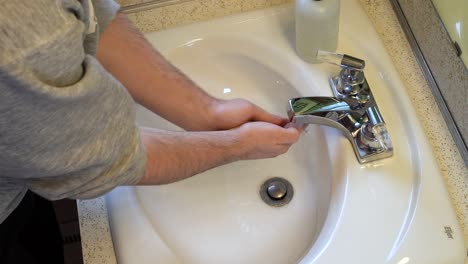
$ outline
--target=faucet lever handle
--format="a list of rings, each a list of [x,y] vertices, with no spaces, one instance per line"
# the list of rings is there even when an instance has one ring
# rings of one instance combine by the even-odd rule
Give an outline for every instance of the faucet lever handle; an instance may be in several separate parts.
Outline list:
[[[323,62],[325,62],[333,64],[346,69],[352,70],[363,71],[365,67],[365,61],[361,59],[345,54],[342,54],[331,52],[319,50],[317,53],[317,59]]]

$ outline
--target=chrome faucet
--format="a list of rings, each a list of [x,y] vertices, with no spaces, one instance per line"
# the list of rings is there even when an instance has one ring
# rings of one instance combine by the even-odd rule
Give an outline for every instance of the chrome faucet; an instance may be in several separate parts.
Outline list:
[[[366,63],[362,60],[348,55],[319,51],[317,57],[320,60],[340,66],[342,68],[339,75],[330,79],[330,84],[335,97],[308,97],[294,98],[289,101],[288,115],[291,122],[301,125],[315,124],[324,125],[336,128],[342,131],[352,144],[359,163],[365,163],[393,156],[393,147],[383,119],[363,72]]]

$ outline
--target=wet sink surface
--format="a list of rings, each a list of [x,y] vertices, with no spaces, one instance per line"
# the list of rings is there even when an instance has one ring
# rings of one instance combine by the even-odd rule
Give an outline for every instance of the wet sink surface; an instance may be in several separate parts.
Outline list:
[[[366,75],[384,116],[395,147],[395,157],[362,165],[356,159],[350,144],[337,130],[312,125],[295,146],[285,155],[272,159],[238,162],[217,168],[180,182],[163,186],[117,188],[106,197],[114,245],[119,263],[370,263],[397,263],[407,257],[416,263],[455,263],[464,256],[462,236],[434,158],[397,74],[378,37],[357,1],[342,2],[342,9],[357,15],[353,20],[342,16],[338,51],[365,59],[367,64]],[[245,98],[276,114],[285,116],[287,103],[290,98],[301,96],[331,96],[328,79],[340,70],[330,65],[309,65],[297,58],[293,48],[293,9],[290,4],[280,7],[253,12],[146,35],[148,39],[173,63],[211,94],[224,99]],[[294,196],[289,204],[278,208],[265,204],[259,194],[260,187],[268,178],[281,177],[287,179],[294,187]],[[136,117],[140,125],[168,129],[178,129],[140,106]],[[458,237],[447,239],[444,229],[448,225]],[[427,252],[427,248],[439,248],[438,254]],[[363,31],[352,32],[352,28],[359,28]]]

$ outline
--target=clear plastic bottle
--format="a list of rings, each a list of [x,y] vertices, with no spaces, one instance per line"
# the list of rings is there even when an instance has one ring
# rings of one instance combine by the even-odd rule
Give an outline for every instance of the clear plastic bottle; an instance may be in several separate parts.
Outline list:
[[[296,0],[295,16],[296,26],[295,24],[296,34],[296,50],[299,56],[305,61],[311,63],[319,63],[320,61],[316,57],[318,50],[328,51],[332,52],[336,51],[338,40],[339,24],[340,0]]]

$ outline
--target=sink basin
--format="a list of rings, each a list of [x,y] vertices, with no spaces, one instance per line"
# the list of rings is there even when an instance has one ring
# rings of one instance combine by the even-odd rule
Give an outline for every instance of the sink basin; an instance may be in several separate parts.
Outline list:
[[[342,9],[355,15],[342,17],[338,52],[346,53],[366,60],[366,75],[387,124],[395,148],[394,157],[362,165],[357,161],[351,145],[339,131],[330,128],[313,125],[286,154],[273,159],[237,162],[216,168],[183,181],[163,186],[117,188],[106,196],[111,230],[118,263],[373,263],[438,263],[462,263],[465,253],[461,231],[434,158],[398,75],[376,33],[357,0],[342,1]],[[287,103],[290,98],[302,96],[332,96],[327,79],[337,74],[340,69],[330,65],[310,65],[300,60],[294,50],[294,13],[292,5],[284,5],[169,30],[147,34],[149,41],[173,63],[211,94],[220,98],[246,98],[271,112],[285,116]],[[282,177],[293,185],[294,195],[291,202],[279,208],[265,204],[259,194],[263,182],[274,177]],[[137,112],[137,120],[140,125],[173,130],[178,128],[140,106]]]

